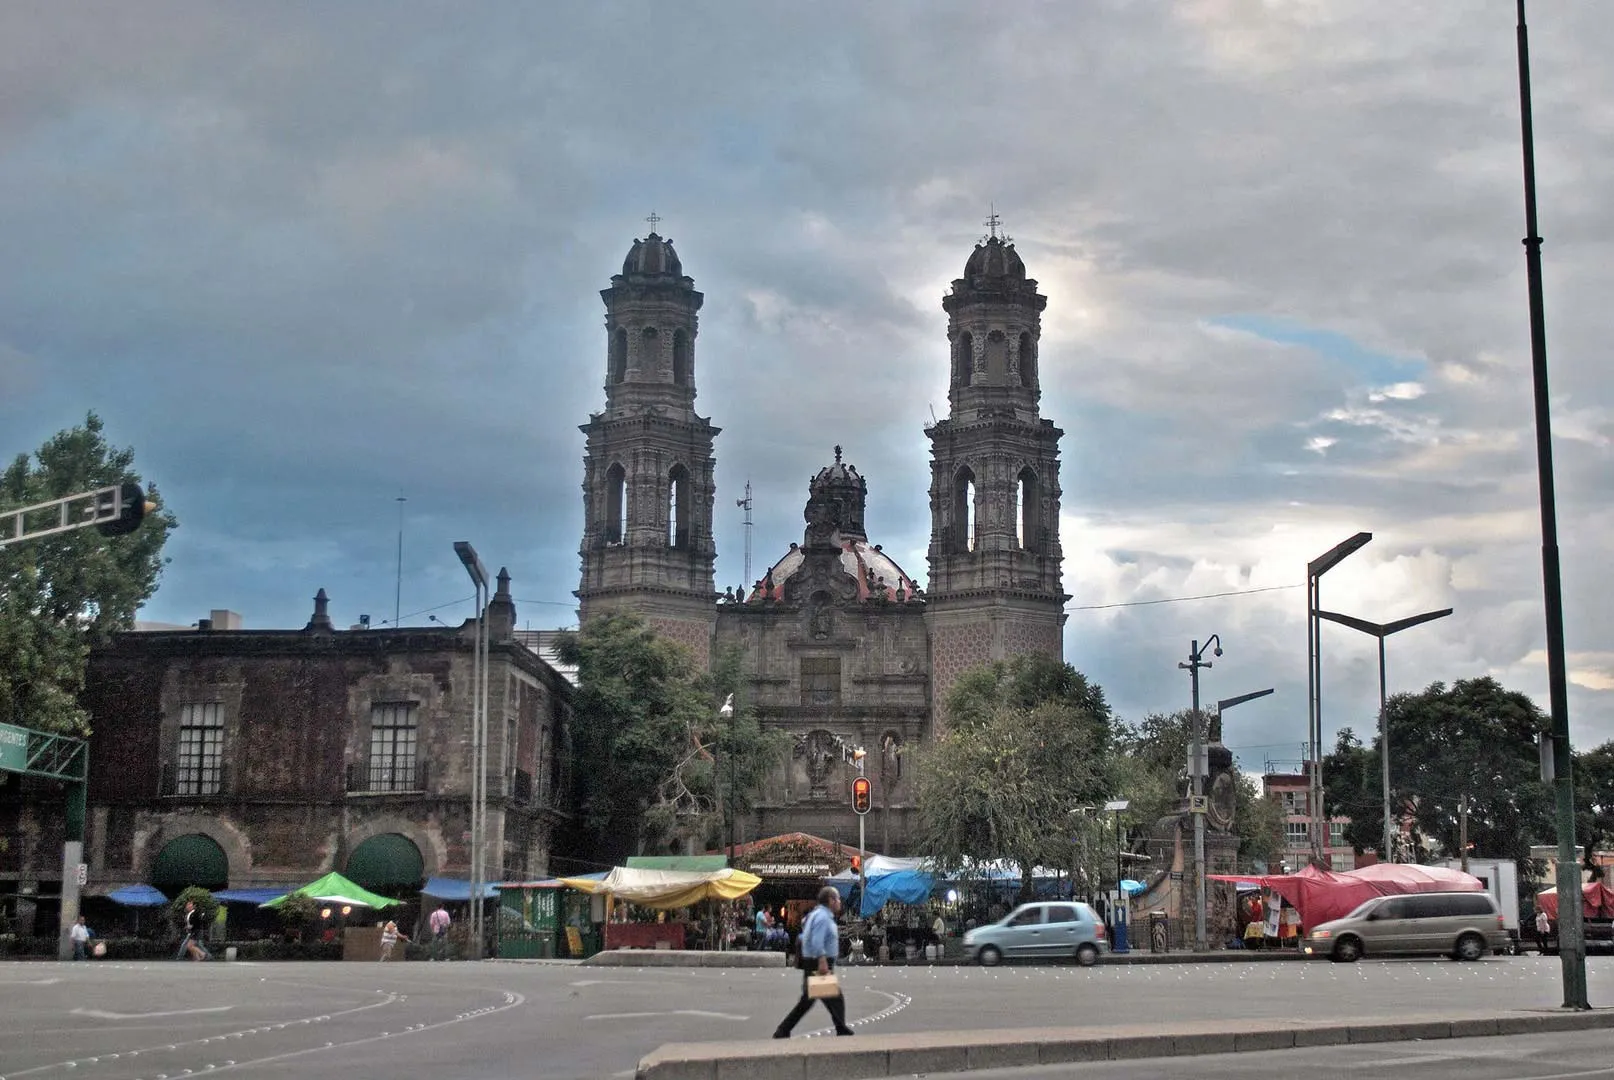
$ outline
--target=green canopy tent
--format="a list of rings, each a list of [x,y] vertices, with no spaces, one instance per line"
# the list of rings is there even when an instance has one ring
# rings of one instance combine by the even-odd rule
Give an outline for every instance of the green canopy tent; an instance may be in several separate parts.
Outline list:
[[[279,908],[290,895],[305,895],[323,903],[344,904],[380,909],[396,905],[401,902],[372,893],[356,884],[337,872],[333,871],[317,880],[260,905],[261,908]]]

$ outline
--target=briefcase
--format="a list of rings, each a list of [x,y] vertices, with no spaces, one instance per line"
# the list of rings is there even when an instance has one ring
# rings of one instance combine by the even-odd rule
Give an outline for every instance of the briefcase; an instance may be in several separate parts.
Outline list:
[[[834,998],[842,995],[837,975],[833,973],[822,975],[808,975],[807,980],[807,998],[812,999]]]

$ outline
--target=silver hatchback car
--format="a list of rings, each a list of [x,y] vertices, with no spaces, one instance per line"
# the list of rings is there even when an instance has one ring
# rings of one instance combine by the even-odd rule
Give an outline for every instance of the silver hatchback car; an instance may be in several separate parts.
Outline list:
[[[1082,902],[1060,901],[1023,904],[997,922],[967,931],[962,940],[966,955],[986,966],[992,966],[1007,958],[1074,958],[1085,967],[1095,963],[1106,943],[1105,927],[1092,907]]]
[[[1494,900],[1484,892],[1441,892],[1376,897],[1364,902],[1344,917],[1313,927],[1303,946],[1306,955],[1327,956],[1338,962],[1352,962],[1364,955],[1448,955],[1461,960],[1477,960],[1492,951],[1503,951],[1511,945],[1503,918]]]

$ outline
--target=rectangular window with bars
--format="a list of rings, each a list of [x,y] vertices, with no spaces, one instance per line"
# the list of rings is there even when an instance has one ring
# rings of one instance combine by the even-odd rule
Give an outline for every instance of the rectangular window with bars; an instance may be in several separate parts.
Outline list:
[[[182,705],[174,791],[177,795],[214,795],[220,792],[222,785],[224,729],[221,704],[217,702],[197,702]]]
[[[409,703],[385,703],[372,706],[370,747],[366,790],[381,792],[414,790],[417,786],[416,773],[417,724],[413,705]]]
[[[802,657],[800,663],[801,705],[839,705],[841,697],[841,661],[839,657]]]

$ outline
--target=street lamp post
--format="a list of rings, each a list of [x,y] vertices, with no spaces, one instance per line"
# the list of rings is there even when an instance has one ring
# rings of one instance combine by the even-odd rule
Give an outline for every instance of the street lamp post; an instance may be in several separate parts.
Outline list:
[[[1454,609],[1449,608],[1429,612],[1382,624],[1327,611],[1317,611],[1319,617],[1377,637],[1379,678],[1379,720],[1382,792],[1383,844],[1386,862],[1394,863],[1390,786],[1389,745],[1386,710],[1386,680],[1385,639],[1394,633],[1451,615]]]
[[[1194,822],[1193,870],[1195,901],[1195,949],[1202,952],[1206,947],[1206,899],[1203,869],[1204,857],[1204,829],[1205,809],[1202,785],[1204,773],[1203,762],[1204,750],[1199,695],[1199,669],[1212,667],[1212,663],[1203,659],[1203,650],[1198,639],[1192,640],[1188,663],[1179,663],[1179,668],[1189,670],[1192,702],[1189,764],[1191,776],[1190,812]],[[1217,634],[1213,634],[1205,641],[1205,647],[1214,647],[1214,656],[1221,656],[1223,651]]]
[[[1127,902],[1125,892],[1123,888],[1121,814],[1129,808],[1130,802],[1126,799],[1111,799],[1104,804],[1104,811],[1114,813],[1116,849],[1116,868],[1117,874],[1116,903],[1111,911],[1112,935],[1112,948],[1116,951],[1128,951],[1126,931],[1124,927],[1127,920],[1122,909]]]
[[[731,867],[735,856],[734,816],[735,750],[732,738],[726,738],[730,733],[734,716],[733,693],[727,695],[718,712],[723,724],[718,738],[727,742],[729,782],[728,790],[723,812],[725,836],[728,850],[728,862]],[[714,767],[714,787],[716,784],[716,771]]]
[[[488,700],[488,631],[486,608],[489,580],[485,568],[474,549],[467,541],[454,542],[454,549],[474,584],[476,617],[473,657],[471,777],[471,853],[469,879],[469,902],[470,959],[480,960],[483,952],[483,936],[482,885],[486,823],[486,727]]]
[[[1521,138],[1526,229],[1525,245],[1538,473],[1552,759],[1558,841],[1556,884],[1560,898],[1575,894],[1581,884],[1576,854],[1573,766],[1567,699],[1567,667],[1552,447],[1541,252],[1543,241],[1538,229],[1532,99],[1524,0],[1517,0],[1517,45],[1521,114]],[[1564,1007],[1579,1010],[1589,1009],[1583,913],[1579,904],[1561,903],[1559,935]]]
[[[1312,861],[1320,866],[1326,865],[1325,851],[1322,841],[1324,788],[1321,774],[1322,752],[1322,734],[1320,648],[1320,578],[1329,570],[1372,540],[1372,533],[1359,532],[1307,564],[1308,642],[1308,682],[1309,686],[1308,739],[1310,746],[1309,806],[1311,822]]]

